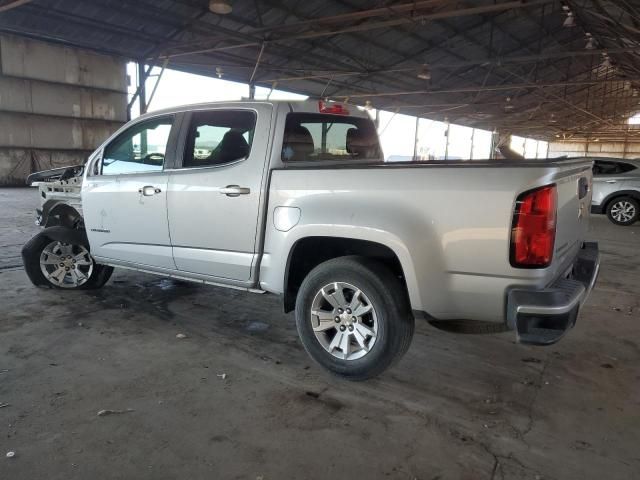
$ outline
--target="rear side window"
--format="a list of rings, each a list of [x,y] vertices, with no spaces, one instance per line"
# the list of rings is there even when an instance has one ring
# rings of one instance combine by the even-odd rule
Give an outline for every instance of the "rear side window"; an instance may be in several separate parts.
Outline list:
[[[187,136],[183,163],[183,167],[197,167],[218,166],[234,162],[248,157],[253,139],[256,121],[255,112],[242,110],[234,111],[219,111],[197,112],[193,114]]]
[[[625,173],[636,169],[636,167],[630,164],[622,162],[618,162],[618,168],[620,173]]]
[[[373,122],[365,118],[353,117],[345,117],[334,115],[306,113],[290,113],[287,117],[285,128],[282,153],[281,157],[284,162],[348,159],[374,159],[379,160],[381,156],[377,134]]]
[[[133,173],[163,171],[165,156],[174,117],[163,117],[137,123],[123,132],[105,147],[102,163],[102,173],[107,175]]]
[[[634,165],[623,162],[605,161],[596,161],[594,164],[593,171],[594,175],[612,175],[625,173],[637,169]]]

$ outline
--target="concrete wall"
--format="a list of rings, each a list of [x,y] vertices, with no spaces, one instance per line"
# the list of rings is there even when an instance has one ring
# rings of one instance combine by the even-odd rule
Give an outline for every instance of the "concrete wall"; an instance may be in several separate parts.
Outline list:
[[[553,142],[549,144],[549,157],[556,157],[565,155],[574,157],[575,156],[602,157],[624,158],[631,159],[640,158],[640,141],[627,140],[626,142],[582,141],[583,142],[573,141]]]
[[[108,136],[126,121],[127,89],[125,60],[82,50],[2,34],[0,38],[0,185],[23,185],[27,175],[34,171],[81,163]]]

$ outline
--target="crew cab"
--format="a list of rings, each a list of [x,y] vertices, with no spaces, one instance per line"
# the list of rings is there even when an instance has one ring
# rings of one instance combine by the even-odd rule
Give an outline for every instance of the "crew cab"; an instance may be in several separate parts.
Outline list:
[[[64,289],[100,288],[108,281],[113,268],[126,268],[174,278],[254,292],[281,294],[285,312],[295,310],[296,324],[303,345],[313,359],[333,373],[356,381],[380,374],[409,348],[416,318],[494,322],[510,328],[521,343],[544,345],[556,342],[576,323],[577,315],[595,281],[599,265],[598,244],[586,242],[592,182],[591,162],[585,159],[501,161],[384,162],[375,127],[366,110],[329,102],[241,101],[184,106],[143,115],[124,126],[94,152],[84,166],[33,174],[28,181],[39,186],[42,204],[37,215],[43,230],[23,247],[24,266],[33,284]]]

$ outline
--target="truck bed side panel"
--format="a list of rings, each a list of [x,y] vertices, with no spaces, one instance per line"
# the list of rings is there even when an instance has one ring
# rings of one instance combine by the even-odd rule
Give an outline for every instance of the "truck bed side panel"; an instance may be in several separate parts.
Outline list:
[[[299,239],[309,236],[334,236],[374,241],[392,248],[403,266],[413,310],[424,310],[436,318],[469,318],[500,321],[504,318],[506,291],[516,285],[544,287],[563,272],[571,252],[583,239],[588,219],[588,207],[582,219],[578,219],[577,181],[580,176],[590,175],[590,163],[578,164],[495,168],[451,167],[391,168],[285,169],[272,171],[264,253],[261,269],[261,287],[269,291],[282,292],[288,252]],[[548,269],[515,269],[509,265],[510,234],[515,200],[520,193],[550,183],[559,184],[559,224],[556,247],[566,248]],[[277,230],[273,225],[274,211],[277,206],[297,207],[301,213],[298,225],[286,232]]]

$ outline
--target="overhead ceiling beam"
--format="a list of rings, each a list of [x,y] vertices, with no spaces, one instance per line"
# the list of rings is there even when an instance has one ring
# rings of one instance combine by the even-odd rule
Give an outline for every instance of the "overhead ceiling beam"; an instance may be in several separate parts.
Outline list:
[[[464,61],[445,64],[429,64],[429,70],[454,69],[470,66],[498,66],[506,64],[519,63],[534,63],[542,60],[546,60],[580,56],[596,56],[604,54],[609,54],[633,52],[637,52],[639,48],[632,48],[622,48],[552,52],[530,55],[506,57],[499,57],[491,59],[484,59]],[[422,63],[416,66],[393,69],[374,70],[364,71],[341,71],[331,70],[324,72],[317,72],[310,71],[308,75],[302,75],[290,77],[264,79],[261,81],[268,82],[278,81],[279,82],[301,80],[315,78],[346,77],[351,76],[370,75],[378,73],[395,73],[413,71],[422,67]]]
[[[255,37],[253,38],[246,33],[244,33],[245,40],[252,40],[252,42],[250,43],[245,43],[233,45],[229,46],[227,45],[220,47],[221,53],[224,51],[238,48],[251,47],[255,44],[257,45],[257,39]],[[314,79],[310,78],[306,80],[316,83],[318,79]],[[407,56],[400,61],[404,61],[408,60],[413,56]],[[354,88],[355,85],[353,83],[349,85],[347,85],[347,87]],[[262,83],[266,83],[264,79],[259,79],[258,82]],[[322,79],[326,84],[326,77]],[[335,78],[333,81],[334,84],[340,82],[336,82]],[[265,68],[265,72],[269,70],[269,68]],[[392,81],[388,80],[386,81],[388,84]],[[366,78],[370,75],[364,75],[365,79]],[[403,89],[403,87],[400,87],[399,90]],[[397,78],[393,80],[399,80],[399,78]],[[363,40],[366,37],[362,36]],[[464,61],[464,58],[460,59]],[[385,73],[381,71],[381,74]],[[338,92],[333,92],[334,94]],[[309,21],[307,20],[302,20],[305,21]],[[289,10],[287,9],[285,8],[285,10]],[[416,38],[420,38],[422,37],[418,37]],[[335,53],[335,49],[333,49],[334,51]],[[392,83],[396,83],[395,81]],[[341,87],[344,88],[344,86]],[[279,7],[282,8],[284,7]],[[363,89],[358,89],[361,90]]]
[[[383,72],[400,63],[404,63],[415,58],[415,54],[402,51],[397,48],[372,38],[364,33],[354,33],[349,36],[362,45],[366,45],[401,58],[392,64],[380,64],[379,60],[368,59],[371,65],[364,66],[361,61],[364,57],[360,52],[346,51],[333,43],[333,39],[316,39],[302,43],[307,47],[301,58],[312,58],[316,56],[318,51],[328,51],[329,55],[335,57],[336,53],[343,55],[352,61],[356,66],[350,65],[349,70],[369,71],[373,70]],[[322,97],[328,90],[329,82],[334,90],[326,95],[330,96],[345,88],[351,89],[358,88],[356,84],[361,83],[370,76],[365,74],[355,81],[343,86],[337,78],[325,77],[317,80],[324,82]],[[399,89],[416,88],[411,78],[395,75],[387,75],[377,80],[386,84],[391,88]],[[282,10],[291,16],[303,19],[300,21],[310,21],[308,17],[286,5],[281,5],[273,1],[266,1],[272,6]],[[432,48],[433,44],[410,32],[410,37],[422,42],[427,49]],[[459,60],[463,60],[465,58],[442,47],[443,51]],[[340,7],[346,7],[352,9],[357,8],[343,0],[337,0]],[[327,8],[332,9],[334,4],[328,4]],[[366,87],[359,90],[367,91]],[[312,81],[317,79],[306,79]]]
[[[521,1],[514,1],[491,5],[458,9],[411,17],[404,16],[391,20],[379,22],[372,22],[331,30],[315,31],[268,39],[265,43],[279,43],[300,40],[306,40],[347,33],[361,32],[397,26],[409,23],[428,21],[457,17],[468,16],[531,7],[536,7],[551,2],[555,0],[532,0],[527,2]],[[161,58],[208,53],[233,49],[260,46],[262,42],[255,41],[221,47],[194,50],[163,55]],[[321,18],[312,21],[316,22],[323,21]],[[254,33],[250,30],[249,34]]]
[[[250,48],[257,46],[257,39],[253,38],[245,33],[243,40],[254,40],[250,43],[244,43],[228,46],[230,45],[221,46],[218,53],[222,53],[229,50]],[[444,50],[447,54],[458,58],[462,61],[467,60],[463,57],[458,55],[454,52],[448,50],[440,45],[434,45],[428,44],[427,50],[434,48],[439,48]],[[412,59],[416,55],[406,55],[396,51],[392,48],[386,47],[387,50],[402,57],[402,59],[395,63],[403,63]],[[386,48],[365,36],[364,34],[352,33],[355,38],[360,38],[362,42],[367,42],[380,48]],[[392,83],[398,83],[403,77],[395,77],[386,75],[384,83],[390,85]],[[332,52],[339,52],[346,56],[350,56],[348,53],[327,43],[327,45]],[[345,87],[352,88],[357,86],[353,83],[347,85],[343,85],[329,94],[329,96],[335,95],[337,92]],[[289,8],[281,5],[274,7],[279,8],[293,15],[298,15]],[[327,77],[319,79],[308,78],[306,80],[317,83],[320,80],[326,83]],[[372,75],[365,74],[355,83],[360,83]],[[421,41],[427,41],[423,38],[415,34],[409,33],[412,36]],[[322,45],[312,45],[313,48],[319,47],[324,50],[328,49]],[[373,70],[380,70],[380,74],[386,74],[383,70],[378,67]],[[412,84],[410,82],[401,81],[405,86]],[[334,77],[331,84],[339,84]],[[259,79],[258,82],[266,83],[264,79]],[[504,10],[498,13],[505,13],[508,10]],[[214,47],[206,50],[216,49],[218,47]],[[389,66],[384,66],[387,71]],[[360,87],[359,90],[367,90]],[[309,58],[305,53],[304,57]],[[211,54],[216,52],[207,52]],[[314,54],[311,58],[316,57]],[[268,71],[268,68],[264,70]],[[397,88],[402,89],[403,87]]]
[[[32,1],[33,0],[0,0],[0,13],[16,8],[20,6],[28,3]]]
[[[555,0],[536,0],[524,1],[520,0],[475,7],[463,8],[412,16],[403,15],[396,19],[379,22],[375,22],[365,23],[336,30],[314,32],[310,32],[306,34],[295,35],[296,38],[315,38],[319,36],[333,35],[339,33],[348,33],[356,31],[365,31],[396,26],[407,24],[413,24],[417,22],[429,21],[473,15],[478,15],[516,9],[540,6],[544,4],[550,3]],[[314,25],[312,24],[322,25],[328,18],[334,20],[342,16],[346,17],[345,21],[351,21],[350,16],[359,13],[366,13],[366,11],[350,13],[332,17],[323,17],[306,22],[306,27]],[[383,9],[389,14],[389,7]],[[392,9],[398,11],[398,5]]]
[[[518,9],[536,7],[552,2],[553,0],[539,0],[523,1],[521,0],[477,7],[462,8],[423,15],[412,16],[402,16],[396,19],[386,21],[365,23],[340,29],[323,31],[311,32],[284,37],[277,39],[277,41],[307,39],[346,33],[367,31],[391,27],[407,24],[415,24],[416,22],[431,21],[458,17],[478,15]]]
[[[436,64],[440,63],[436,60],[427,61],[423,58],[425,53],[439,52],[444,54],[448,57],[454,57],[456,61],[464,62],[469,60],[468,57],[462,55],[449,45],[449,40],[433,44],[430,39],[425,38],[424,32],[418,33],[412,29],[416,25],[413,24],[409,25],[401,25],[393,29],[394,32],[403,35],[407,35],[412,38],[425,45],[427,47],[401,56],[403,59],[384,66],[386,70],[390,70],[406,63],[410,62],[415,64],[420,57],[424,60],[421,63]],[[353,86],[361,84],[367,81],[370,85],[373,81],[385,84],[385,79],[389,78],[404,77],[400,75],[391,75],[381,72],[375,79],[373,74],[362,76],[350,84]],[[465,72],[454,72],[447,76],[460,82],[475,84],[475,78],[465,78]],[[486,24],[486,21],[482,15],[477,15],[480,21],[466,27],[465,31],[469,33],[476,30]],[[506,14],[509,10],[502,10],[491,17],[493,22]],[[342,5],[346,5],[352,8],[358,8],[347,0],[336,0]],[[340,88],[335,88],[328,96],[335,96],[340,92]],[[446,21],[441,22],[443,28],[447,28],[448,25]],[[503,77],[500,73],[496,77]],[[448,83],[448,79],[444,83]]]
[[[545,98],[551,97],[555,98],[566,105],[578,112],[580,112],[607,124],[612,125],[612,122],[590,111],[579,106],[574,102],[572,102],[566,99],[566,95],[560,96],[550,92],[541,92]],[[503,66],[500,68],[522,80],[526,80],[526,78],[519,75],[517,73],[507,69]],[[607,79],[604,79],[604,82],[595,80],[595,84],[602,83],[606,83]],[[637,79],[623,79],[620,81],[637,81]],[[594,80],[590,80],[582,84],[585,85],[591,85],[588,83]]]
[[[415,12],[428,7],[436,6],[440,6],[447,3],[453,4],[458,2],[449,0],[428,0],[424,1],[418,1],[397,5],[392,5],[385,7],[358,11],[336,15],[301,21],[282,24],[258,29],[253,31],[253,33],[261,33],[278,31],[296,29],[305,29],[311,26],[320,25],[325,25],[348,22],[370,18],[378,16],[387,16],[391,13]]]
[[[601,83],[630,81],[635,82],[640,81],[640,78],[628,79],[623,78],[619,79],[610,79],[558,82],[536,83],[522,83],[467,87],[444,89],[421,90],[373,93],[355,93],[337,96],[334,98],[355,98],[384,97],[414,95],[424,95],[450,93],[464,93],[482,91],[506,91],[520,89],[532,89],[571,86],[592,85]]]
[[[421,67],[423,63],[438,63],[434,61],[428,62],[424,59],[424,55],[436,51],[444,54],[448,57],[454,57],[454,61],[464,61],[469,60],[467,56],[462,54],[449,45],[449,40],[437,43],[432,42],[430,38],[425,38],[425,34],[424,29],[415,29],[416,26],[427,22],[421,22],[418,24],[414,21],[412,23],[404,24],[393,28],[393,31],[400,35],[407,36],[423,46],[420,50],[412,52],[399,52],[386,48],[396,54],[402,59],[389,65],[384,65],[384,69],[388,70],[410,62],[415,64],[422,57]],[[450,76],[457,81],[474,83],[474,79],[468,79],[458,72],[451,72]],[[482,19],[480,21],[466,26],[465,31],[470,32],[482,26],[483,22],[481,14],[475,16]],[[381,72],[382,77],[378,77],[375,81],[385,83],[389,82],[385,79],[400,77],[404,76],[392,75]],[[353,84],[369,83],[373,80],[372,75],[365,75],[356,80]],[[348,0],[335,0],[341,5],[354,9],[358,7]],[[495,13],[492,18],[496,19],[506,14],[509,10],[503,10]],[[370,43],[369,36],[362,34],[357,34],[365,44]],[[335,87],[329,96],[338,94],[340,89]],[[447,21],[443,19],[438,25],[447,28]],[[387,8],[391,13],[395,13],[395,7],[389,6]],[[406,18],[413,20],[416,18],[400,13]],[[414,83],[416,77],[413,76]]]
[[[262,47],[263,43],[267,46],[268,42],[264,42],[261,37],[253,35],[249,32],[240,31],[236,29],[228,28],[218,25],[210,24],[211,33],[223,36],[216,39],[217,41],[233,39],[244,43],[229,47],[225,46],[220,48],[213,47],[214,52],[217,51],[223,53],[236,49]],[[351,68],[351,65],[347,65],[341,61],[337,61],[333,58],[322,55],[315,55],[312,57],[305,56],[306,52],[298,47],[289,46],[281,46],[277,49],[272,49],[269,54],[280,58],[284,58],[287,62],[294,58],[305,58],[306,62],[316,63],[321,69],[322,62]],[[253,63],[253,52],[249,55],[245,56],[245,60],[249,61]],[[336,49],[326,49],[330,54],[335,55]],[[168,55],[160,55],[160,59],[167,58]],[[159,58],[149,58],[147,59],[157,61]],[[198,42],[201,44],[209,39],[205,39]],[[193,45],[193,41],[188,43]],[[265,64],[264,60],[261,64]],[[175,45],[170,48],[175,48]]]
[[[531,45],[532,42],[526,42],[514,35],[506,29],[502,28],[499,22],[493,22],[491,27],[498,30],[505,38],[509,38],[518,46],[518,50],[522,50],[531,55],[534,55],[541,52],[534,52]],[[447,21],[443,21],[443,25],[451,30],[457,36],[464,38],[472,44],[485,49],[490,58],[493,54],[491,46],[484,45],[481,39],[479,40],[476,36],[472,36],[470,32],[462,31]],[[468,68],[463,72],[459,72],[463,75],[471,71],[473,68]],[[486,21],[490,21],[485,14],[480,16]],[[553,63],[549,66],[556,70],[558,70],[557,66]],[[495,76],[498,73],[494,71],[492,72]],[[547,5],[542,5],[543,9]]]

